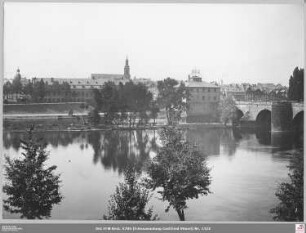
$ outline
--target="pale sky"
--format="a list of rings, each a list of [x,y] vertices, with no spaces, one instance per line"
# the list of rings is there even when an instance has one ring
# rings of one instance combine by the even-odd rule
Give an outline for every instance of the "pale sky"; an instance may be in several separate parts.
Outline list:
[[[200,69],[204,81],[218,81],[222,79],[224,83],[240,82],[270,82],[288,85],[289,78],[296,66],[303,67],[303,10],[302,5],[278,4],[136,4],[86,3],[5,3],[4,11],[4,78],[13,78],[19,66],[22,75],[28,78],[37,77],[88,78],[91,73],[122,73],[126,55],[129,59],[132,77],[143,77],[158,80],[168,77],[185,80],[193,68]]]

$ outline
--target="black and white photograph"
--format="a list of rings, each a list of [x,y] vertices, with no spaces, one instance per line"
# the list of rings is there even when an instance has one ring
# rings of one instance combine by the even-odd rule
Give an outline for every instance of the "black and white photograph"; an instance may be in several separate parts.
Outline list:
[[[4,60],[3,89],[2,220],[70,220],[92,220],[104,223],[130,220],[154,223],[175,222],[304,222],[304,4],[302,0],[291,3],[180,3],[170,2],[166,3],[56,2],[4,2],[3,54]]]

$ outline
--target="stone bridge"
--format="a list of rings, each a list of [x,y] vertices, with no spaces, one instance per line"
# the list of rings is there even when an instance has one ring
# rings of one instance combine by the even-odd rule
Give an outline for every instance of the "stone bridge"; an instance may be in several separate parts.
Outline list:
[[[259,125],[266,127],[271,127],[272,132],[284,131],[288,131],[294,128],[299,130],[303,130],[304,110],[304,104],[302,103],[285,101],[275,102],[241,102],[237,102],[237,114],[238,118],[242,121],[251,121],[255,122]]]

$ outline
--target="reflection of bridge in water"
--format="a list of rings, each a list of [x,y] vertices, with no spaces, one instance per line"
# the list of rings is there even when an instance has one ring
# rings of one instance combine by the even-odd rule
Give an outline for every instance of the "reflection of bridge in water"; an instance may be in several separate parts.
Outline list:
[[[239,119],[243,122],[255,122],[259,125],[263,127],[270,128],[272,132],[277,132],[295,130],[303,131],[303,124],[304,104],[300,102],[291,102],[287,101],[273,102],[248,102],[242,101],[237,103],[237,115]]]
[[[186,133],[186,138],[190,143],[195,144],[202,153],[208,155],[226,155],[233,156],[238,148],[245,150],[259,151],[263,152],[275,153],[281,151],[291,150],[303,147],[303,135],[295,132],[285,132],[272,134],[259,128],[253,128],[211,129],[199,126],[189,128]]]

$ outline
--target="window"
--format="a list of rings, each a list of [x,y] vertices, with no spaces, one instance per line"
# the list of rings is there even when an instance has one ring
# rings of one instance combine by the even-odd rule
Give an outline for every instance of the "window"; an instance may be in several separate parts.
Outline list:
[[[205,100],[205,96],[202,96],[202,100]]]
[[[214,92],[217,92],[217,90],[218,89],[214,88]]]
[[[218,97],[214,96],[214,100],[217,100],[217,98]]]
[[[208,92],[210,92],[210,88],[208,88]]]

